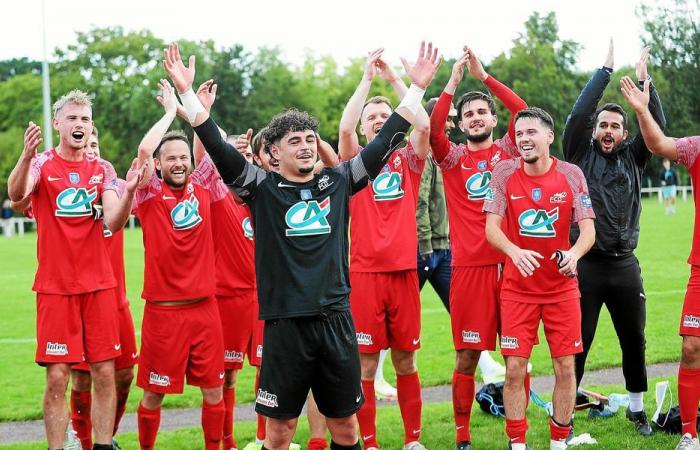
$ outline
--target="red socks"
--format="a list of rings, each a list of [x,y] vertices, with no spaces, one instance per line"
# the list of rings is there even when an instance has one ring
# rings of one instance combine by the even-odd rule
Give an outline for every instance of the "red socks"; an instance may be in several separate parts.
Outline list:
[[[235,394],[235,387],[230,389],[226,388],[223,389],[223,398],[225,406],[225,413],[223,429],[223,436],[224,448],[227,450],[231,448],[236,448],[235,440],[233,431],[234,427],[234,416]]]
[[[92,449],[91,420],[91,391],[80,392],[71,389],[71,395],[70,400],[72,425],[77,434],[83,448]]]
[[[419,441],[421,428],[421,417],[422,405],[421,390],[419,377],[417,372],[407,375],[397,375],[397,381],[398,401],[404,425],[405,435],[405,443]]]
[[[506,433],[510,440],[512,444],[526,444],[526,435],[528,427],[527,418],[521,419],[506,419]]]
[[[551,440],[556,441],[565,441],[569,434],[572,428],[570,424],[566,426],[562,426],[557,423],[551,418],[549,422],[550,432],[550,436]]]
[[[263,415],[257,414],[257,423],[256,438],[261,441],[264,441],[266,437],[266,419]],[[259,387],[259,383],[260,371],[257,369],[256,374],[254,389],[254,396],[256,396]]]
[[[461,374],[455,370],[453,373],[452,384],[452,394],[454,417],[456,429],[456,442],[471,442],[470,429],[470,418],[474,396],[475,386],[474,375]]]
[[[150,450],[154,449],[155,444],[160,422],[161,412],[161,408],[153,409],[145,408],[140,402],[137,410],[138,428],[138,437],[141,450]]]
[[[310,438],[307,445],[308,450],[325,450],[328,446],[327,440],[324,438]]]
[[[202,403],[201,423],[203,431],[205,443],[205,450],[219,450],[220,448],[223,434],[224,418],[226,413],[224,400],[222,399],[219,403],[215,404]]]
[[[121,420],[124,414],[129,394],[129,390],[124,392],[118,390],[116,393],[117,399],[116,403],[115,418],[114,424],[113,435],[116,435]],[[89,447],[83,447],[86,448],[91,448]]]
[[[362,448],[378,447],[376,432],[376,399],[374,387],[374,380],[365,380],[361,380],[363,393],[365,401],[364,403],[356,415],[358,420],[361,438],[364,444]]]
[[[697,437],[697,418],[698,404],[700,401],[700,369],[687,369],[679,366],[678,377],[678,392],[682,429],[681,434],[689,433],[693,437]]]

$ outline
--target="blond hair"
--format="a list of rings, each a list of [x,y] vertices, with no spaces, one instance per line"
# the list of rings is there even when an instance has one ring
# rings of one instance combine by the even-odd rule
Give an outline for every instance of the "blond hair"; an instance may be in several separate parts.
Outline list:
[[[54,118],[57,118],[60,111],[65,105],[69,104],[73,104],[83,106],[87,106],[92,108],[92,101],[90,95],[82,91],[76,89],[69,92],[61,97],[53,104]]]

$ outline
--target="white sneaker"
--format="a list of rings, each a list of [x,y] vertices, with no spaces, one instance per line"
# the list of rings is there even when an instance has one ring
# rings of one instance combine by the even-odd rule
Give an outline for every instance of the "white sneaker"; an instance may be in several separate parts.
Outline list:
[[[403,449],[406,450],[427,450],[420,442],[416,441],[412,441],[404,445]]]
[[[72,421],[69,421],[67,426],[65,438],[63,445],[63,450],[82,450],[82,445],[77,435],[77,433],[74,429],[72,425]]]
[[[566,450],[568,446],[567,447],[566,441],[552,440],[550,440],[550,450]]]
[[[700,450],[700,445],[697,437],[693,438],[689,433],[685,433],[682,437],[680,441],[674,450]]]
[[[397,389],[390,385],[385,379],[374,380],[375,395],[377,399],[392,400],[397,400],[398,396]]]

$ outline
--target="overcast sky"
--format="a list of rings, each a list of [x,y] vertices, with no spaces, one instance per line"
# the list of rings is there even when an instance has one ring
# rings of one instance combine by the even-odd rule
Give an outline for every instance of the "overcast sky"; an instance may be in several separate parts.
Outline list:
[[[213,39],[221,47],[239,43],[249,50],[262,46],[281,46],[287,61],[298,63],[308,49],[317,54],[330,54],[343,64],[349,57],[364,56],[369,49],[384,47],[387,61],[398,66],[400,55],[413,59],[421,39],[433,40],[446,57],[457,57],[464,42],[470,45],[485,62],[503,51],[510,48],[513,39],[524,30],[523,24],[533,11],[557,13],[561,38],[572,39],[584,45],[577,67],[590,70],[604,62],[609,37],[614,37],[616,45],[616,65],[633,64],[640,53],[642,22],[635,14],[638,0],[587,0],[574,2],[557,0],[516,1],[512,0],[492,0],[448,2],[405,0],[400,2],[389,0],[278,0],[227,1],[215,0],[190,2],[154,0],[87,1],[65,0],[46,0],[46,31],[49,59],[55,47],[64,47],[74,41],[76,31],[86,31],[95,26],[122,26],[127,30],[149,29],[155,36],[168,40],[184,38],[195,40]],[[0,59],[19,57],[42,59],[41,0],[23,0],[3,3],[3,17],[0,23]]]

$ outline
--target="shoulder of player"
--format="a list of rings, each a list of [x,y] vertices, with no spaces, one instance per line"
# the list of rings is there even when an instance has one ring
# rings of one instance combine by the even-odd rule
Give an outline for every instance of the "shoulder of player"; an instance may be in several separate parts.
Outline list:
[[[494,166],[493,171],[493,177],[506,177],[512,175],[517,169],[521,167],[521,158],[511,158],[502,160]]]
[[[50,149],[45,151],[38,154],[32,163],[32,166],[36,169],[41,169],[42,166],[53,159],[55,155],[55,149]]]
[[[568,177],[573,176],[577,178],[585,178],[583,172],[579,166],[562,160],[556,159],[556,170],[561,173]]]

